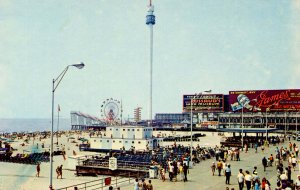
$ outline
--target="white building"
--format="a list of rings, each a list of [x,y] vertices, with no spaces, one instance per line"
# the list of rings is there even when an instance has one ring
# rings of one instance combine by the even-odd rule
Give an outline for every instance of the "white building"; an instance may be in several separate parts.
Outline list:
[[[152,150],[152,149],[157,147],[158,145],[161,146],[163,142],[163,138],[154,138],[153,135],[153,128],[151,127],[135,126],[108,126],[110,127],[106,127],[106,132],[100,136],[98,137],[91,137],[90,141],[90,148],[95,149],[106,149],[119,150],[123,148],[125,148],[125,150],[129,150],[130,148],[135,147],[135,150],[145,150],[147,149]]]

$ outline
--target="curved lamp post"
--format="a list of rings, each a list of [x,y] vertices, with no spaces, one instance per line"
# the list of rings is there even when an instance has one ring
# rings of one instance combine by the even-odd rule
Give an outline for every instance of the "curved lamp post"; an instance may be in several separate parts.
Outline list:
[[[84,63],[80,62],[82,63],[78,64],[69,65],[61,72],[57,78],[52,80],[52,113],[51,126],[52,124],[51,131],[51,137],[50,160],[50,184],[49,186],[50,190],[53,190],[52,180],[53,174],[53,132],[54,124],[53,126],[54,114],[54,93],[60,83],[68,70],[69,67],[72,66],[77,67],[75,68],[81,69],[85,66]]]

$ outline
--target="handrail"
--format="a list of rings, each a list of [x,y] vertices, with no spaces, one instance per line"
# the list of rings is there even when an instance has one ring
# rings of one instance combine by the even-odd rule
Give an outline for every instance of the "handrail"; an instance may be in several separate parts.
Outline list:
[[[128,182],[127,186],[128,185],[134,182],[133,178],[131,177],[129,172],[129,176],[128,178],[126,177],[112,176],[108,176],[104,177],[104,176],[100,179],[82,183],[65,187],[54,189],[57,190],[75,190],[73,189],[82,190],[102,190],[105,188],[109,187],[107,186],[112,186],[119,187],[120,185],[124,185]],[[105,179],[109,177],[111,177],[111,182],[109,185],[105,185]],[[96,184],[91,184],[94,183]]]

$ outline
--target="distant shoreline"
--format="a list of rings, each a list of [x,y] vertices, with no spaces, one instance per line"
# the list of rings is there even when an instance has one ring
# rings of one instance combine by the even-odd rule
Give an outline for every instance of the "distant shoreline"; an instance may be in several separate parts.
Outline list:
[[[16,132],[26,132],[45,131],[50,131],[51,129],[51,118],[14,118],[16,119],[10,118],[6,118],[4,119],[0,119],[0,132],[9,132],[7,133]],[[70,130],[71,128],[71,119],[69,118],[60,118],[59,121],[59,130]],[[56,132],[57,126],[57,117],[54,121],[54,128]]]

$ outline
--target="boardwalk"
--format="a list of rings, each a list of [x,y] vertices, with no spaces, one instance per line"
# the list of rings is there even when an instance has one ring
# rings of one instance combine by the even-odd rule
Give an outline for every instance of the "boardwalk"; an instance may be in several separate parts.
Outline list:
[[[49,163],[47,162],[41,164],[41,173],[39,178],[35,177],[36,173],[36,165],[31,165],[10,163],[4,162],[0,162],[1,171],[0,172],[0,190],[9,189],[33,190],[38,189],[43,190],[47,190],[49,185]],[[189,181],[185,183],[180,181],[178,182],[170,182],[167,180],[163,182],[157,179],[151,179],[155,190],[173,190],[177,189],[198,190],[225,190],[227,186],[225,184],[225,176],[212,176],[210,166],[214,159],[208,159],[198,164],[192,169],[191,169],[188,177]],[[256,154],[252,148],[247,153],[241,152],[241,161],[229,161],[232,169],[232,175],[229,187],[237,190],[238,186],[236,178],[239,169],[248,170],[252,173],[254,165],[258,167],[258,174],[260,178],[265,177],[271,182],[272,190],[276,185],[276,171],[274,166],[267,168],[266,172],[263,172],[261,161],[264,156],[269,157],[270,153],[275,154],[275,146],[268,147],[263,154],[260,150]],[[56,172],[53,177],[53,184],[56,189],[81,183],[83,183],[101,179],[102,176],[92,177],[77,177],[74,171],[66,169],[71,162],[70,158],[64,161],[63,156],[54,156],[54,169],[59,165],[63,164],[63,179],[56,179]],[[220,143],[220,137],[209,132],[206,137],[202,138],[200,142],[195,143],[195,147],[198,144],[212,146]],[[68,143],[68,138],[64,136],[60,138],[60,143],[67,145],[66,149],[67,155],[72,155],[73,150],[77,151],[78,147],[71,143]],[[122,185],[121,183],[120,189],[125,190],[133,190],[133,184],[127,185]],[[298,165],[296,172],[292,172],[292,179],[295,179],[296,175],[298,172]],[[283,143],[285,144],[280,144],[279,147],[283,146],[287,148],[288,142]],[[81,154],[95,154],[91,152],[78,152]],[[50,143],[49,139],[45,139],[45,144]],[[22,151],[22,147],[18,147],[19,151]],[[293,141],[292,143],[296,142],[299,147],[299,142]],[[283,166],[287,166],[286,161]],[[18,143],[13,146],[17,147]],[[189,142],[185,142],[187,146]],[[174,144],[171,141],[170,144]],[[103,189],[108,189],[107,187]]]
[[[241,161],[227,161],[230,163],[232,170],[232,175],[230,181],[230,185],[225,185],[225,176],[212,176],[210,168],[211,162],[216,160],[212,159],[209,159],[202,162],[191,169],[188,177],[189,181],[185,183],[180,181],[178,182],[171,182],[167,180],[163,182],[157,179],[152,179],[152,183],[155,190],[172,190],[176,189],[195,190],[225,190],[226,187],[233,188],[236,190],[238,190],[238,185],[236,177],[240,168],[244,169],[242,171],[248,170],[252,173],[254,165],[258,167],[258,175],[261,179],[265,176],[270,182],[273,190],[276,186],[276,181],[277,179],[275,166],[271,167],[267,167],[265,173],[263,170],[262,161],[261,161],[264,156],[269,157],[270,153],[275,154],[275,146],[271,145],[273,146],[268,147],[263,154],[260,149],[257,154],[253,149],[249,149],[248,153],[242,152],[241,155]],[[296,180],[295,179],[299,171],[297,166],[296,172],[292,171],[292,179]],[[133,188],[131,185],[126,187],[121,187],[122,190],[132,190]],[[279,146],[287,147],[288,143],[286,141],[283,145],[282,142]],[[284,167],[288,166],[287,165],[287,161],[284,162]],[[296,142],[297,145],[300,145],[296,141],[292,141],[292,143]]]

